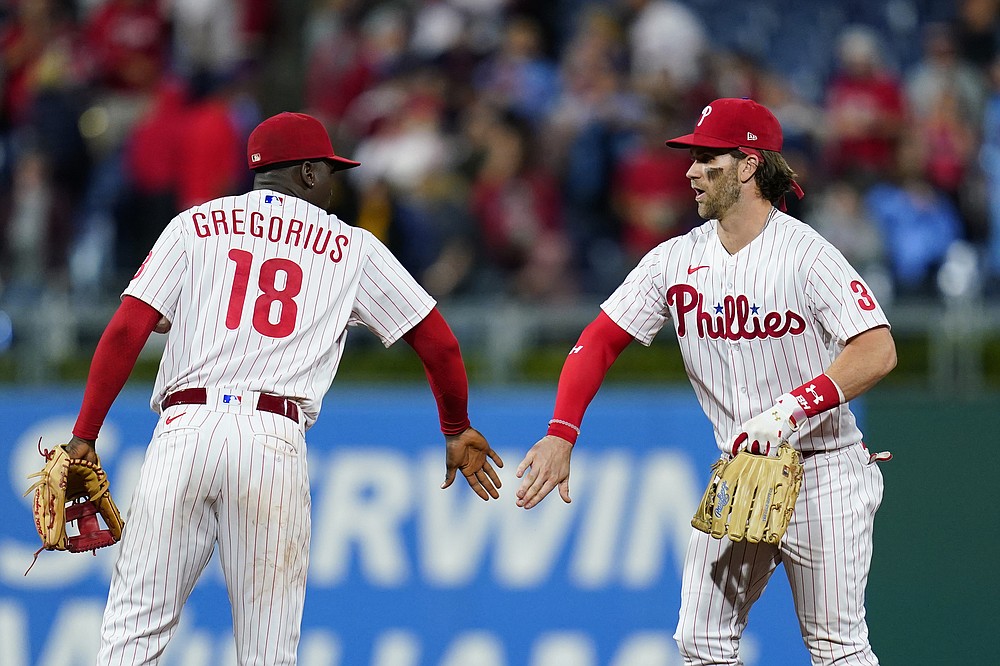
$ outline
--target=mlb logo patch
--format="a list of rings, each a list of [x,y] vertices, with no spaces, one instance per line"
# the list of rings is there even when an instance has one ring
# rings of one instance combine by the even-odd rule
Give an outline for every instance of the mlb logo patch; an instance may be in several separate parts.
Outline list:
[[[261,161],[261,154],[259,153],[253,153],[251,156],[251,160],[253,163],[257,163]]]
[[[223,397],[223,404],[241,404],[241,396],[239,395],[225,394]]]
[[[283,204],[283,199],[281,196],[268,194],[270,195],[265,195],[264,202],[266,204],[275,204],[279,205]]]

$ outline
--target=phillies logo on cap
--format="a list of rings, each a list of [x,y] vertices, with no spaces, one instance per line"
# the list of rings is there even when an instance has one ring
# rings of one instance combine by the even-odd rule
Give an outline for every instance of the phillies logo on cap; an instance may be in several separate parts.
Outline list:
[[[693,132],[667,141],[666,145],[676,148],[700,147],[714,149],[736,149],[750,143],[754,149],[780,152],[782,145],[782,130],[777,118],[764,106],[748,98],[720,98],[704,107]]]

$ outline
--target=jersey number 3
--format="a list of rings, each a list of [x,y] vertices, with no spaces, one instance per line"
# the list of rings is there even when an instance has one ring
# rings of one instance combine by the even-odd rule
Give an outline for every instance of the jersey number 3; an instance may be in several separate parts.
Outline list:
[[[260,268],[258,283],[260,293],[254,304],[252,322],[253,328],[262,335],[274,338],[288,337],[294,330],[298,309],[294,297],[300,293],[303,275],[301,267],[293,261],[282,258],[274,258],[264,261]],[[240,326],[254,258],[250,252],[238,249],[230,249],[228,256],[236,265],[235,273],[226,316],[227,329],[234,330]],[[278,276],[280,272],[284,276],[283,285],[278,288]],[[272,322],[272,312],[277,306],[277,320]]]
[[[857,300],[858,305],[862,310],[871,311],[875,309],[876,305],[874,300],[864,284],[857,280],[855,280],[850,283],[850,287],[852,291],[860,297]]]

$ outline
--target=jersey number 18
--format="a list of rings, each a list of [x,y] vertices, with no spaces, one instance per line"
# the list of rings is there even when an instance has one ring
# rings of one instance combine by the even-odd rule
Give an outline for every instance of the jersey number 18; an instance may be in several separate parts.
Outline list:
[[[302,284],[302,268],[296,263],[286,258],[271,258],[262,263],[258,278],[258,286],[260,293],[254,304],[252,323],[254,329],[264,336],[275,338],[287,337],[294,329],[298,309],[294,297],[299,294]],[[254,256],[248,251],[237,249],[230,249],[228,256],[236,265],[235,273],[226,316],[226,327],[231,330],[237,329],[241,322]],[[271,322],[271,313],[274,303],[278,304],[277,321]],[[282,272],[285,277],[283,286],[278,289],[277,276]]]

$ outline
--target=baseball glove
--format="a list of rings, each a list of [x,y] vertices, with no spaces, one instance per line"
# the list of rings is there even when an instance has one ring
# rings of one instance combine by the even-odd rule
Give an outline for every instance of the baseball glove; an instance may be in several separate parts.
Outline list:
[[[124,525],[117,507],[111,497],[107,475],[99,464],[82,459],[71,459],[62,445],[52,450],[40,451],[47,460],[42,470],[27,478],[38,478],[24,494],[34,493],[33,510],[36,528],[42,541],[42,549],[82,552],[113,545],[120,540]],[[66,524],[75,520],[80,534],[67,537]],[[102,517],[108,529],[100,529],[96,514]]]
[[[777,456],[758,455],[743,451],[730,459],[722,458],[713,465],[711,479],[692,522],[693,527],[717,539],[727,534],[732,541],[764,542],[777,545],[787,529],[801,485],[802,467],[798,452],[786,443],[782,443]]]

